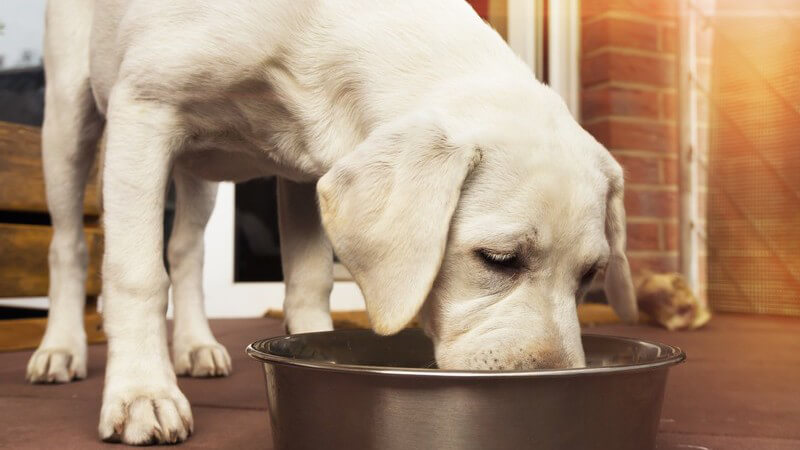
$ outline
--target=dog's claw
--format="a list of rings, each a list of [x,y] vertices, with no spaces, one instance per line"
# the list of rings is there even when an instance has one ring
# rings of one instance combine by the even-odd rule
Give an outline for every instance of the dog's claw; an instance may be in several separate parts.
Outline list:
[[[86,356],[85,351],[77,351],[64,348],[39,348],[31,357],[28,364],[26,374],[26,379],[32,383],[67,383],[75,379],[82,379],[86,377],[87,369]]]
[[[175,371],[177,375],[197,377],[207,377],[228,376],[232,371],[232,366],[230,357],[225,347],[219,344],[211,344],[209,345],[201,345],[193,347],[186,351],[180,352],[176,352],[174,360]]]
[[[193,420],[188,402],[181,393],[177,392],[170,395],[166,393],[157,393],[137,397],[127,402],[124,398],[114,398],[104,401],[99,428],[100,437],[105,441],[118,442],[136,445],[159,444],[174,444],[186,440],[191,433]]]

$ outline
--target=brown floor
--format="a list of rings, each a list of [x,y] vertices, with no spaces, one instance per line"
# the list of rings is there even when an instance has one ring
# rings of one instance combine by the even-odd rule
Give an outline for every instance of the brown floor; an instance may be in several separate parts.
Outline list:
[[[680,346],[688,355],[689,361],[671,371],[662,417],[661,429],[657,442],[657,449],[800,449],[800,319],[731,315],[718,315],[702,331],[674,333],[643,326],[628,327],[616,325],[593,328],[588,332],[639,337]],[[0,448],[35,448],[90,449],[110,446],[97,441],[95,429],[99,411],[105,353],[105,345],[90,346],[89,379],[68,385],[32,386],[24,383],[24,369],[30,352],[0,353]],[[234,361],[234,375],[225,379],[180,379],[180,385],[192,403],[197,432],[181,448],[271,448],[265,404],[265,393],[258,365],[244,355],[243,349],[250,341],[282,333],[281,323],[273,319],[212,320],[217,337],[228,348]]]

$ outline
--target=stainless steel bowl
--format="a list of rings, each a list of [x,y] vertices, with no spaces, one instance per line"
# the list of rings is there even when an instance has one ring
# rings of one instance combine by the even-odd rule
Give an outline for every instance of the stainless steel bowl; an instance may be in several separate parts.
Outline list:
[[[653,447],[659,421],[668,368],[686,359],[682,350],[666,345],[619,337],[583,335],[583,343],[587,358],[587,368],[526,371],[453,371],[428,368],[434,362],[433,346],[421,330],[406,330],[394,336],[380,337],[367,330],[344,330],[279,337],[257,341],[247,348],[248,355],[263,363],[274,444],[277,449],[581,449],[643,450]]]

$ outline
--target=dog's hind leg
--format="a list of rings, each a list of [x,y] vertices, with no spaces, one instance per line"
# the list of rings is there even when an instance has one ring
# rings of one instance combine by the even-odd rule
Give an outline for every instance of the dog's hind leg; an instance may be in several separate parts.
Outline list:
[[[329,299],[333,284],[333,251],[322,226],[317,205],[315,184],[299,184],[278,177],[278,200],[281,255],[286,292],[284,303],[286,328],[292,333],[332,330]]]
[[[46,87],[46,105],[42,136],[42,150],[47,202],[54,230],[49,250],[49,292],[50,306],[46,331],[41,344],[29,361],[27,368],[27,379],[33,383],[66,382],[76,378],[85,378],[87,370],[87,347],[83,321],[83,312],[85,301],[85,282],[88,258],[82,222],[84,190],[102,130],[102,119],[96,110],[89,82],[88,33],[91,11],[74,11],[67,21],[52,19],[53,7],[49,5],[45,47]]]
[[[168,247],[168,251],[175,317],[173,335],[173,364],[177,374],[197,377],[224,376],[231,372],[231,359],[225,348],[216,341],[209,327],[204,308],[203,279],[204,230],[215,204],[217,184],[202,180],[176,167],[173,177],[176,191],[176,215]]]

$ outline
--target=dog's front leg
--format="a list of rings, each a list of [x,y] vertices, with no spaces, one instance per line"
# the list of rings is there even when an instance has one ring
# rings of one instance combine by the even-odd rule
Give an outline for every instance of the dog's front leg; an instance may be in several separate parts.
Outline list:
[[[288,332],[296,333],[333,330],[330,314],[329,298],[333,283],[333,252],[322,227],[317,205],[315,184],[299,184],[278,178],[278,199],[281,257],[286,291],[284,307]]]
[[[231,359],[226,349],[216,341],[209,327],[204,308],[203,279],[204,229],[214,208],[217,184],[202,180],[176,166],[173,177],[176,194],[176,215],[168,247],[168,255],[173,292],[173,300],[175,315],[173,337],[173,364],[178,375],[189,375],[197,377],[226,376],[231,372]]]
[[[87,347],[83,321],[85,298],[85,283],[88,259],[87,247],[82,224],[83,210],[83,193],[102,128],[88,85],[79,83],[82,78],[73,76],[81,70],[69,65],[70,70],[59,69],[58,63],[74,64],[70,61],[56,60],[52,67],[48,64],[48,80],[53,81],[46,86],[47,107],[42,132],[42,155],[48,206],[54,231],[49,250],[49,291],[50,307],[45,334],[39,347],[32,356],[27,367],[27,380],[36,383],[65,383],[75,379],[85,378],[87,373]],[[74,93],[68,90],[74,86]]]
[[[178,387],[168,354],[165,317],[169,280],[162,260],[163,242],[163,209],[172,156],[179,148],[178,122],[169,106],[138,98],[123,85],[117,85],[112,92],[109,104],[106,156],[104,172],[104,200],[105,252],[103,265],[104,325],[109,341],[105,383],[99,427],[100,438],[132,444],[167,443],[182,441],[191,433],[193,421],[189,403]]]

